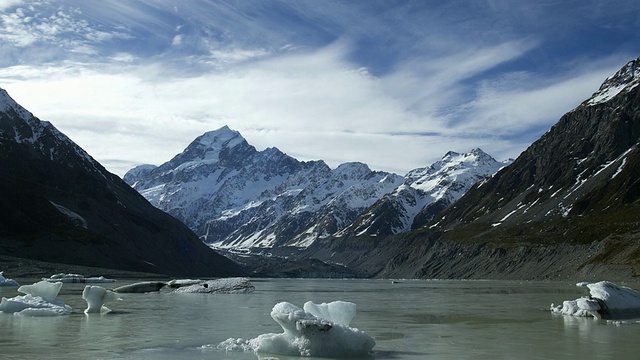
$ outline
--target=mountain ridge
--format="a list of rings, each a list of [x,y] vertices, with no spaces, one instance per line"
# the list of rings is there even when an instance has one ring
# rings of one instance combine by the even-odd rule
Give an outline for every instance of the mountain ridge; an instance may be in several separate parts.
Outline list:
[[[169,161],[157,167],[149,166],[135,167],[123,177],[153,204],[182,220],[213,248],[233,252],[265,253],[280,249],[304,249],[319,239],[334,236],[343,236],[351,231],[352,224],[374,207],[378,201],[398,190],[404,184],[416,192],[423,206],[432,200],[440,200],[439,208],[433,207],[425,214],[420,214],[423,223],[436,212],[458,197],[475,182],[485,178],[504,166],[478,148],[464,154],[449,152],[441,161],[426,168],[417,169],[411,174],[416,179],[408,179],[396,174],[371,170],[365,163],[353,162],[343,163],[332,169],[322,161],[301,162],[274,148],[258,151],[244,140],[239,133],[225,126],[199,136],[182,152]],[[429,188],[420,185],[431,172],[440,178]],[[202,138],[233,139],[233,147],[224,142],[203,143]],[[242,153],[241,157],[225,156],[235,151]],[[429,194],[438,184],[441,194]],[[456,174],[447,177],[447,170],[457,170]],[[212,159],[203,153],[216,153]],[[409,231],[410,223],[401,230]],[[385,228],[385,234],[394,231]],[[411,211],[419,212],[423,207]],[[382,228],[377,225],[368,228]]]

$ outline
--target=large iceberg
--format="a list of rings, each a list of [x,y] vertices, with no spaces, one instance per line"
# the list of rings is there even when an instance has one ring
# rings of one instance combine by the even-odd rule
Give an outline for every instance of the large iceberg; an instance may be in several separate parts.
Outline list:
[[[24,285],[18,288],[18,291],[26,295],[13,297],[8,299],[3,297],[0,303],[0,311],[6,313],[12,313],[24,316],[49,316],[66,315],[71,313],[72,309],[61,300],[56,298],[62,286],[62,282],[54,283],[46,281],[42,281],[29,285]]]
[[[572,316],[601,318],[610,319],[631,318],[640,317],[640,292],[625,286],[620,286],[607,280],[595,283],[579,283],[578,286],[585,286],[589,288],[590,292],[590,296],[586,296],[575,300],[565,300],[562,305],[555,306],[551,304],[550,310],[555,313]]]
[[[370,355],[376,341],[363,331],[347,326],[355,314],[356,305],[348,302],[337,301],[327,304],[315,304],[311,302],[307,302],[302,309],[288,302],[281,302],[275,305],[271,312],[271,316],[282,328],[285,332],[278,334],[270,333],[261,335],[256,338],[248,340],[230,338],[220,343],[217,347],[229,351],[251,351],[263,354],[274,354],[292,356],[317,357],[350,357]]]
[[[88,307],[84,311],[86,314],[93,313],[110,312],[111,310],[104,306],[105,303],[118,300],[122,300],[117,293],[99,286],[95,286],[87,285],[84,289],[82,294],[82,298],[87,302]]]
[[[8,279],[3,276],[3,272],[1,270],[0,273],[0,286],[19,286],[19,284],[13,279]]]
[[[227,294],[250,293],[254,291],[255,287],[248,278],[237,277],[235,278],[223,278],[214,280],[198,281],[189,285],[182,286],[174,290],[175,293],[222,293]],[[185,284],[196,280],[189,280],[179,281],[178,279],[173,286],[183,283]]]

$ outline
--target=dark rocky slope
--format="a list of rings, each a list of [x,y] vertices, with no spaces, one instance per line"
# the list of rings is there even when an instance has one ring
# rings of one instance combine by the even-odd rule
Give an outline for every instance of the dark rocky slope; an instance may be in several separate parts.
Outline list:
[[[186,226],[153,206],[115,175],[108,172],[85,152],[49,123],[41,121],[12,100],[4,90],[0,89],[0,254],[51,262],[174,275],[224,276],[242,274],[239,265],[207,248]]]

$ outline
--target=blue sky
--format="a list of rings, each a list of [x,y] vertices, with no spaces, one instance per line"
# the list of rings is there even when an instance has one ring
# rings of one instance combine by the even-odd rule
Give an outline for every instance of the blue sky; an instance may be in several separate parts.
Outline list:
[[[514,1],[486,0],[436,1],[317,0],[139,1],[36,1],[0,0],[0,86],[35,115],[51,122],[115,174],[122,175],[130,168],[141,163],[161,164],[180,152],[198,135],[225,125],[239,131],[256,148],[276,147],[299,160],[324,159],[331,167],[347,161],[362,161],[374,169],[404,174],[414,168],[427,166],[450,150],[465,152],[478,146],[499,160],[514,158],[567,113],[596,91],[604,79],[640,53],[640,4],[636,1]]]

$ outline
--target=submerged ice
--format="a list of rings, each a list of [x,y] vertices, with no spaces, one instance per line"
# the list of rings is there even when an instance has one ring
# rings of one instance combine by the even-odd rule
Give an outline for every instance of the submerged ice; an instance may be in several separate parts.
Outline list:
[[[273,307],[270,315],[282,328],[284,332],[279,334],[272,333],[264,334],[250,340],[236,339],[230,338],[220,343],[217,347],[229,351],[252,351],[257,353],[312,357],[345,357],[364,356],[370,354],[375,344],[375,340],[364,332],[355,328],[349,327],[349,323],[355,315],[357,305],[349,302],[337,301],[332,303],[315,304],[311,302],[304,303],[303,309],[288,302],[280,302]]]
[[[555,313],[581,317],[608,318],[627,318],[640,317],[640,292],[630,288],[607,281],[602,281],[595,283],[579,283],[578,286],[584,286],[588,287],[590,291],[590,295],[573,300],[565,300],[562,305],[556,306],[552,303],[550,310]]]

